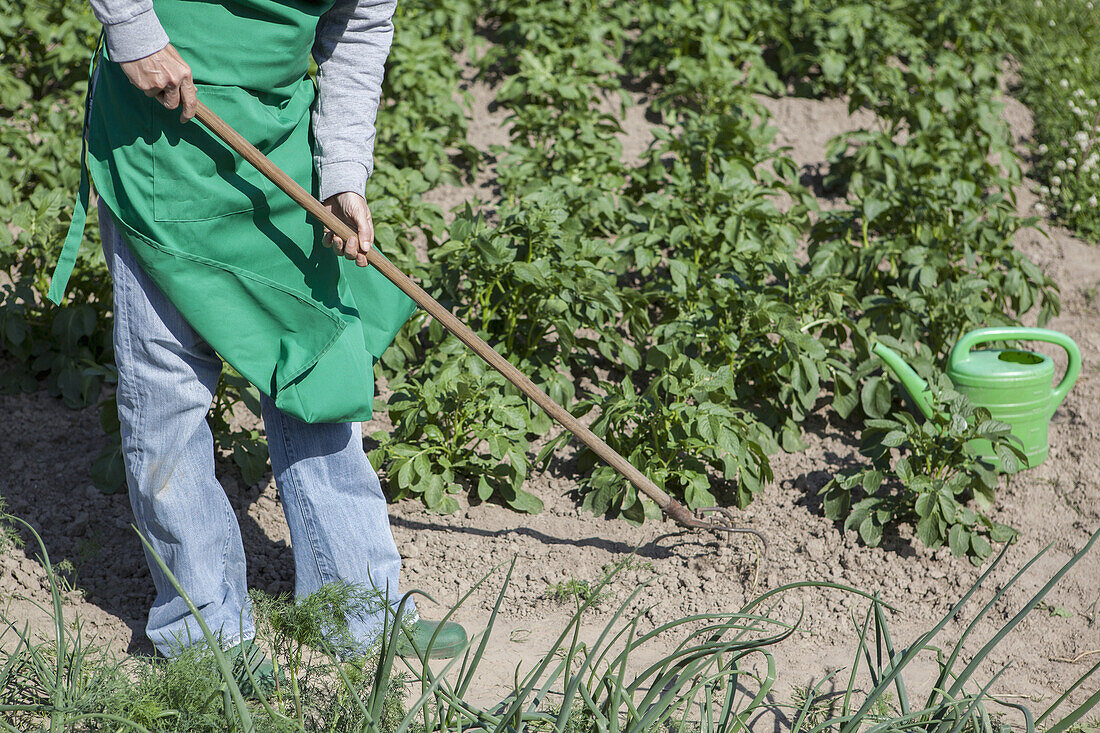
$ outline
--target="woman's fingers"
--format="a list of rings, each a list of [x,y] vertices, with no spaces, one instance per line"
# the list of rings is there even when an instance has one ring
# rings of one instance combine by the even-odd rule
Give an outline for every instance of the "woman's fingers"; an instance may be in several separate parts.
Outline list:
[[[179,88],[180,94],[180,103],[183,108],[181,115],[181,122],[186,122],[193,118],[197,111],[197,92],[193,81],[189,74],[183,81]]]
[[[179,105],[180,95],[180,91],[178,87],[173,85],[169,85],[165,87],[156,95],[158,100],[168,109],[174,109]]]
[[[121,63],[123,71],[133,84],[150,97],[154,97],[168,109],[176,109],[182,105],[181,121],[185,122],[193,117],[197,108],[197,96],[190,67],[183,60],[171,44],[162,49],[143,58]]]
[[[358,236],[345,240],[336,236],[327,230],[323,237],[322,242],[325,246],[333,249],[338,255],[342,255],[347,259],[359,262],[361,257],[364,265],[366,264],[365,254],[360,253]]]
[[[373,245],[374,235],[373,223],[368,205],[362,195],[345,192],[327,198],[324,203],[327,209],[348,225],[354,228],[356,233],[346,240],[333,234],[330,230],[326,229],[322,239],[322,244],[333,249],[338,254],[362,267],[366,267],[369,263],[367,255]]]
[[[358,233],[358,241],[361,245],[361,250],[364,255],[370,250],[373,244],[374,235],[373,222],[369,208],[363,199],[360,197],[352,212]]]
[[[359,239],[357,236],[353,236],[344,242],[343,253],[346,258],[354,260],[359,253]]]

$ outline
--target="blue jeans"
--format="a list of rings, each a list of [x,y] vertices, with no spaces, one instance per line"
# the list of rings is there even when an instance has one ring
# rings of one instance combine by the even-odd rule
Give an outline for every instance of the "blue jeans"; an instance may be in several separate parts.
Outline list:
[[[212,437],[206,418],[223,364],[219,357],[191,327],[139,266],[108,211],[102,204],[99,209],[104,252],[114,283],[114,341],[118,378],[117,400],[128,489],[136,524],[226,647],[256,634],[246,582],[246,561],[238,522],[220,483],[215,479]],[[261,404],[274,476],[291,537],[298,598],[339,580],[380,591],[379,602],[348,619],[353,640],[364,648],[377,639],[388,605],[396,610],[400,559],[389,526],[386,500],[376,475],[363,450],[360,424],[308,424],[281,412],[266,395]],[[204,637],[184,601],[150,554],[145,552],[157,592],[145,631],[158,650],[169,656]]]

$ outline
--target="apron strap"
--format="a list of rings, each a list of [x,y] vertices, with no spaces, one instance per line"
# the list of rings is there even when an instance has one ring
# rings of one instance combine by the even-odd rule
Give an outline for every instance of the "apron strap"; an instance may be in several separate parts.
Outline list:
[[[92,92],[97,65],[104,43],[104,36],[102,32],[96,50],[89,65],[88,89],[86,94],[84,116],[81,135],[80,178],[77,201],[74,206],[74,213],[57,263],[52,276],[47,298],[56,305],[60,305],[77,260],[85,229],[90,195],[90,184],[88,168],[86,162],[88,125]]]
[[[47,298],[56,305],[60,305],[64,296],[65,290],[78,257],[85,230],[90,189],[88,169],[85,163],[86,143],[82,142],[81,157],[81,171],[78,195],[73,215],[60,256],[53,272]]]

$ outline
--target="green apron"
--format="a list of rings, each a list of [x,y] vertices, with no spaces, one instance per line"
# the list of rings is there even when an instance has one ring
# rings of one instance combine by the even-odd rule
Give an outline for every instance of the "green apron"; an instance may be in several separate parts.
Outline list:
[[[242,375],[273,399],[280,409],[306,422],[338,422],[370,419],[373,401],[373,366],[416,306],[374,268],[360,268],[321,244],[321,229],[299,206],[196,122],[179,123],[179,110],[167,110],[132,85],[117,63],[102,59],[87,122],[87,170],[101,198],[116,219],[141,266],[199,334]],[[155,0],[154,7],[174,47],[191,67],[200,99],[305,188],[317,193],[309,112],[316,92],[306,71],[319,17],[331,6],[333,0]],[[61,264],[50,296],[60,300],[66,278]],[[75,246],[61,260],[75,258]]]

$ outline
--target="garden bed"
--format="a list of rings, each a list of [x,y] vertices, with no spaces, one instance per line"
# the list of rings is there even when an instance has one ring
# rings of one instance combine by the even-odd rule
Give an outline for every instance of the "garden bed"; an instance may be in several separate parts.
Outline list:
[[[595,630],[642,580],[652,579],[638,603],[655,606],[644,618],[654,625],[690,614],[736,610],[755,593],[805,579],[829,580],[880,593],[893,607],[894,639],[902,644],[927,628],[975,581],[981,570],[944,548],[929,551],[903,528],[872,549],[825,517],[816,492],[840,469],[859,459],[855,443],[860,425],[821,411],[807,421],[806,451],[771,457],[776,479],[738,516],[740,522],[766,534],[770,544],[764,558],[750,537],[678,532],[670,523],[647,522],[642,527],[595,517],[577,507],[573,448],[566,448],[550,471],[532,476],[524,486],[546,502],[543,513],[525,516],[490,502],[462,509],[441,517],[410,498],[391,506],[393,529],[403,556],[405,587],[423,590],[440,602],[419,601],[424,616],[437,617],[490,568],[516,558],[514,579],[472,695],[475,700],[499,699],[509,688],[516,665],[529,670],[574,611],[570,581],[595,583],[608,567],[635,555],[591,616]],[[78,615],[97,642],[119,652],[146,654],[152,650],[141,629],[154,594],[124,494],[103,495],[88,478],[93,459],[105,443],[95,407],[72,411],[42,392],[0,397],[10,430],[0,449],[0,491],[12,511],[42,531],[53,560],[69,559],[75,568],[67,613]],[[1000,605],[976,637],[983,640],[1100,526],[1100,304],[1100,249],[1046,223],[1047,235],[1024,229],[1016,244],[1062,287],[1062,312],[1049,326],[1068,334],[1080,345],[1085,365],[1078,383],[1051,422],[1051,456],[1043,466],[1007,479],[991,516],[1020,530],[1019,539],[977,600],[984,600],[1037,550],[1052,542],[1051,552]],[[1005,662],[1013,665],[992,690],[1042,709],[1100,656],[1100,561],[1094,557],[1077,566],[1050,595],[1047,609],[1036,612],[998,648],[983,673]],[[855,635],[848,610],[861,614],[867,603],[838,591],[802,590],[782,605],[781,615],[793,621],[806,603],[800,632],[773,649],[781,675],[774,701],[786,704],[794,686],[811,683],[833,669],[851,666]],[[249,562],[249,585],[275,594],[293,590],[293,570],[288,535],[269,474],[255,486],[243,486],[233,465],[221,463],[219,473],[240,518]],[[783,98],[764,100],[778,129],[777,143],[792,146],[792,156],[808,179],[824,166],[824,143],[867,119],[849,116],[844,102]],[[47,636],[53,624],[33,603],[49,604],[41,565],[19,549],[0,558],[0,598],[10,599],[6,615]],[[506,141],[498,114],[487,108],[493,90],[474,95],[470,139],[480,148]],[[455,614],[472,632],[482,629],[503,576],[499,573]],[[437,187],[430,198],[446,210],[486,188],[474,185]],[[1030,133],[1028,111],[1011,100],[1004,114],[1018,143]],[[636,113],[627,121],[624,147],[637,149],[651,126]],[[1016,189],[1021,214],[1032,211],[1034,181]],[[945,638],[957,636],[970,617],[964,615],[946,628]],[[382,415],[365,432],[390,427]]]

